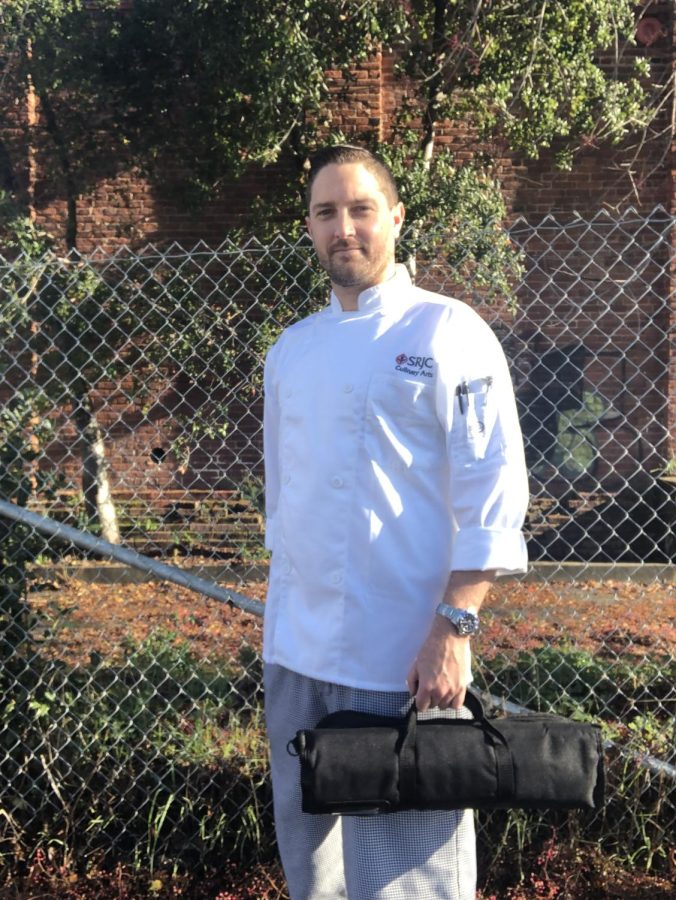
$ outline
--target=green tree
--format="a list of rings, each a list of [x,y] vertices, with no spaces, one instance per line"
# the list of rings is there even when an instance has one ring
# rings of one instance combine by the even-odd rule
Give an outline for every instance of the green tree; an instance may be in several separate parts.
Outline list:
[[[542,149],[560,143],[559,164],[570,167],[576,147],[606,140],[616,144],[632,130],[645,127],[650,117],[647,91],[649,72],[647,59],[631,55],[635,22],[635,4],[630,0],[412,0],[401,68],[420,87],[405,117],[418,110],[422,116],[422,144],[429,159],[440,121],[465,121],[474,126],[482,139],[502,137],[509,147],[536,159]],[[603,65],[600,56],[613,56],[613,65]]]
[[[10,108],[23,103],[27,89],[33,90],[39,102],[41,121],[50,139],[51,157],[68,202],[65,244],[74,249],[78,242],[77,198],[93,181],[132,163],[166,180],[168,160],[184,167],[183,189],[196,200],[209,195],[251,163],[270,163],[306,129],[327,95],[326,69],[348,66],[372,53],[379,41],[389,41],[402,25],[402,11],[397,0],[341,0],[251,0],[138,0],[122,9],[118,0],[6,0],[0,7],[0,85]],[[0,142],[0,159],[6,188],[19,183],[10,139]],[[0,139],[15,125],[6,115],[0,118]]]
[[[102,377],[120,374],[125,364],[118,352],[128,342],[124,306],[93,268],[73,256],[61,257],[55,252],[53,240],[19,211],[7,196],[0,195],[0,235],[4,252],[0,260],[0,381],[11,387],[13,397],[6,410],[7,424],[16,423],[15,434],[25,436],[25,428],[32,436],[22,467],[27,473],[50,429],[49,410],[58,404],[69,403],[77,432],[82,461],[82,490],[88,521],[113,543],[120,541],[116,515],[110,494],[103,439],[92,405],[92,391]],[[33,480],[12,473],[11,477],[24,486],[17,502],[26,502],[26,486],[32,484],[34,492],[43,488],[36,469]],[[4,469],[11,474],[20,464],[21,454],[17,451]],[[16,443],[8,437],[3,445],[11,450]]]
[[[101,71],[100,46],[108,41],[119,4],[102,0],[98,12],[82,0],[9,0],[0,5],[0,87],[4,101],[0,109],[0,157],[4,186],[14,191],[16,199],[25,203],[26,197],[18,190],[21,180],[19,173],[32,149],[27,143],[35,140],[35,131],[12,118],[12,113],[26,108],[28,94],[34,96],[39,108],[40,125],[47,137],[43,162],[66,202],[65,232],[58,236],[69,249],[76,249],[78,241],[77,199],[94,179],[113,174],[130,162],[124,153],[124,142],[118,133]],[[18,144],[13,134],[18,127],[25,127],[26,143]]]
[[[328,95],[327,70],[347,68],[367,58],[381,44],[393,43],[406,25],[400,0],[212,0],[136,0],[128,14],[109,35],[101,53],[104,78],[115,103],[116,117],[125,139],[151,167],[156,160],[164,161],[167,153],[184,163],[193,189],[210,195],[225,179],[242,172],[248,164],[275,162],[286,149],[297,150],[303,137],[313,132]]]
[[[168,158],[181,163],[184,186],[196,198],[214,195],[248,166],[290,158],[292,178],[300,181],[308,152],[327,130],[325,117],[330,91],[329,71],[351,68],[378,48],[397,54],[399,72],[410,79],[408,99],[399,110],[396,138],[406,146],[409,165],[430,169],[433,156],[445,152],[435,145],[440,124],[448,120],[468,122],[483,141],[496,140],[532,157],[555,144],[560,165],[571,165],[576,147],[606,140],[614,142],[645,125],[650,116],[648,65],[644,58],[630,56],[635,15],[632,0],[330,0],[139,0],[123,6],[116,0],[6,0],[0,9],[0,74],[5,95],[12,84],[20,93],[30,81],[36,93],[70,204],[66,244],[77,245],[76,198],[92,178],[132,162],[166,182]],[[491,161],[486,153],[472,165],[484,177],[475,181],[486,190]],[[6,141],[0,159],[5,161],[5,183],[12,183],[11,153]],[[458,202],[468,191],[445,193],[445,200]],[[598,57],[613,54],[614,65],[602,65]]]
[[[20,181],[8,111],[31,88],[38,97],[41,121],[51,141],[51,158],[67,199],[66,247],[78,250],[77,199],[97,180],[133,163],[166,188],[167,175],[180,163],[184,191],[197,202],[226,189],[249,166],[279,162],[288,174],[276,199],[269,190],[241,231],[257,222],[263,238],[281,227],[299,237],[303,219],[302,193],[307,157],[318,142],[342,137],[332,132],[327,113],[334,69],[346,71],[378,49],[394,53],[408,86],[396,119],[394,139],[380,144],[375,128],[355,137],[371,142],[394,166],[408,210],[408,232],[399,252],[412,266],[420,255],[444,257],[462,282],[479,288],[487,298],[508,298],[520,266],[501,226],[505,211],[490,150],[505,146],[532,156],[553,145],[561,165],[571,165],[578,145],[620,140],[632,130],[644,128],[651,114],[647,62],[624,51],[631,46],[635,15],[630,0],[283,0],[139,0],[123,5],[116,0],[6,0],[0,7],[0,84],[8,102],[0,116],[0,167],[4,184],[16,193]],[[236,333],[243,346],[253,338],[261,350],[283,323],[318,296],[321,279],[300,246],[281,272],[274,254],[267,257],[257,301],[260,311],[253,334]],[[79,342],[104,341],[114,353],[117,332],[96,332],[94,308],[107,294],[92,283],[76,304],[90,319],[81,335],[76,326],[65,368],[75,375]],[[186,348],[185,365],[204,342],[205,322],[171,313],[162,322],[165,347]],[[446,121],[466,121],[484,146],[471,163],[458,164],[437,138]],[[159,284],[138,290],[135,300],[136,321],[152,335],[163,296],[172,307],[171,293]],[[207,331],[221,348],[226,330],[215,311]],[[234,373],[237,352],[228,347],[224,363]],[[274,279],[292,282],[294,297],[287,297]],[[603,67],[599,59],[612,53],[616,64]],[[82,393],[83,432],[88,405]],[[184,288],[199,303],[192,284]]]

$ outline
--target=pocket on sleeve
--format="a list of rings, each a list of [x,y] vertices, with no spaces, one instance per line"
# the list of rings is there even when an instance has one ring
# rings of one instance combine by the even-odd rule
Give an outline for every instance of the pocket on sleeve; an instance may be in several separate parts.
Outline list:
[[[489,445],[495,441],[494,427],[495,423],[495,412],[493,405],[496,401],[491,391],[482,378],[467,385],[467,392],[460,397],[456,395],[450,439],[451,451],[454,460],[462,464],[467,464],[486,458],[489,452]]]

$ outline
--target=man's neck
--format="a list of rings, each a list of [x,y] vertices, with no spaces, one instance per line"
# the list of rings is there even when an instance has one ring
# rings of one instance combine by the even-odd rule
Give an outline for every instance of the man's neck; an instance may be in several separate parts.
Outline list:
[[[369,288],[359,287],[345,287],[338,285],[332,284],[332,288],[341,305],[343,311],[358,311],[358,298],[360,293]]]
[[[385,272],[382,277],[379,278],[371,284],[350,286],[343,286],[332,283],[332,289],[335,295],[338,299],[344,312],[357,311],[359,307],[358,299],[361,293],[389,280],[394,276],[396,269],[394,262]]]

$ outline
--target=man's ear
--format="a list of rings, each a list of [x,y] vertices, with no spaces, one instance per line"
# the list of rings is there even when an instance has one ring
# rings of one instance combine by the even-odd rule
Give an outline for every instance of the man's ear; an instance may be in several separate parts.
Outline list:
[[[312,233],[310,216],[309,215],[305,217],[305,219],[306,229],[310,237],[312,238]]]
[[[392,208],[393,224],[395,239],[399,237],[405,218],[405,208],[402,202],[399,202]]]

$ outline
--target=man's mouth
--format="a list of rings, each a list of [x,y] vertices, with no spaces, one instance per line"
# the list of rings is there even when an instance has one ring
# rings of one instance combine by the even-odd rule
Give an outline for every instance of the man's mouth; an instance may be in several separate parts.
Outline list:
[[[335,247],[331,250],[331,254],[342,253],[348,253],[361,252],[362,247],[358,246],[338,246],[340,247]]]

